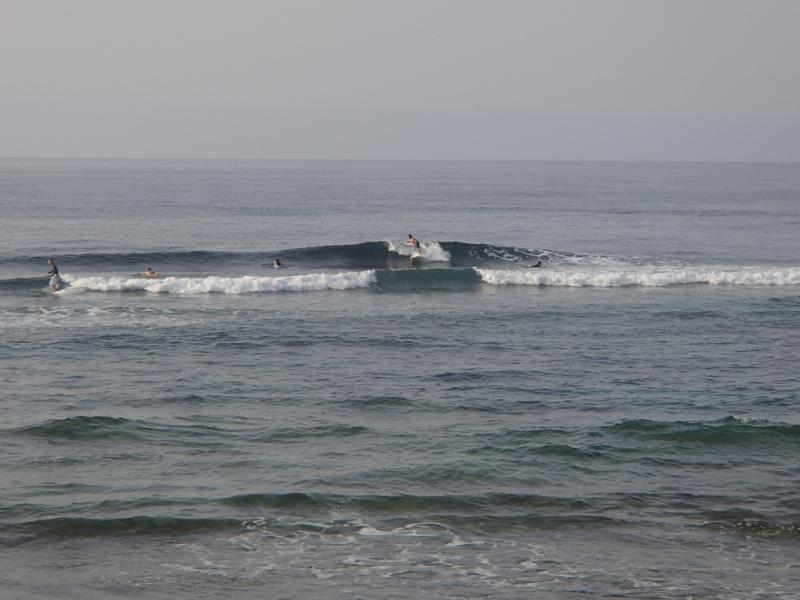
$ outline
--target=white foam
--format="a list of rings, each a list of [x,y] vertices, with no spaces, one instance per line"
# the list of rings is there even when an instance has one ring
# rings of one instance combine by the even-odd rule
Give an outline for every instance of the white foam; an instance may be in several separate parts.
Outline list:
[[[598,255],[594,254],[584,255],[570,255],[554,252],[546,252],[545,255],[558,264],[581,267],[582,266],[595,267],[593,266],[612,268],[624,268],[631,264],[631,258],[627,258],[605,255]]]
[[[450,254],[440,246],[438,242],[420,242],[420,254],[419,260],[425,262],[449,262],[451,258]],[[402,256],[410,257],[415,251],[414,246],[404,243],[396,243],[391,241],[387,241],[388,249],[390,252],[398,254]]]
[[[192,325],[200,321],[200,317],[171,311],[150,311],[131,308],[85,307],[73,306],[62,306],[48,309],[36,306],[28,308],[27,312],[0,310],[0,329],[28,328],[32,329],[45,328],[93,328],[106,326],[123,327],[138,327],[142,326],[162,328]]]
[[[339,290],[365,288],[376,282],[375,270],[335,273],[315,273],[302,275],[274,277],[254,276],[225,277],[221,276],[193,277],[167,277],[155,280],[135,277],[106,277],[100,276],[82,277],[62,276],[70,285],[60,293],[73,293],[77,291],[133,291],[137,290],[156,293],[193,294],[215,293],[236,294],[294,291]]]
[[[633,286],[656,287],[691,284],[769,286],[800,285],[800,268],[780,268],[774,269],[751,267],[727,268],[701,267],[685,268],[651,268],[603,270],[559,270],[547,268],[526,270],[503,270],[475,269],[486,284],[499,285],[559,286],[570,287],[618,287]]]

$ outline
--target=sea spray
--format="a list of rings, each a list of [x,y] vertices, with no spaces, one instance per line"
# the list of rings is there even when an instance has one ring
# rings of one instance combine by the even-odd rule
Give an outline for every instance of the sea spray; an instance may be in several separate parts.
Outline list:
[[[420,242],[420,253],[419,260],[422,262],[449,262],[451,258],[450,253],[446,250],[438,243],[433,242]],[[410,258],[416,251],[413,246],[403,243],[399,243],[388,241],[386,242],[389,252]]]

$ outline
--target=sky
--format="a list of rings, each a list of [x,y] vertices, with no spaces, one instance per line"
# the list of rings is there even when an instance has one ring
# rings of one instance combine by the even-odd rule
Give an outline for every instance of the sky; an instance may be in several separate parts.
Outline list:
[[[0,0],[0,157],[366,159],[800,161],[800,0]]]

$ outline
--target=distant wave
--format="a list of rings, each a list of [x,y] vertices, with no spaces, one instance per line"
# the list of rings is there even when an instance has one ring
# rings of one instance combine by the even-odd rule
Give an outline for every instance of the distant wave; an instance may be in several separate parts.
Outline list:
[[[716,445],[754,443],[766,445],[786,445],[797,446],[800,442],[800,425],[754,420],[747,420],[730,416],[716,421],[706,422],[692,422],[688,421],[664,422],[642,419],[625,421],[605,427],[605,432],[620,436],[666,442],[685,443],[699,443],[707,445]]]
[[[434,512],[464,512],[477,513],[491,511],[497,513],[507,511],[534,510],[539,511],[574,511],[589,508],[589,504],[582,499],[544,496],[529,494],[516,494],[500,493],[484,495],[382,495],[350,496],[322,493],[306,493],[295,492],[286,494],[263,493],[253,493],[234,496],[220,500],[220,504],[237,507],[257,507],[290,509],[300,511],[338,511],[345,507],[357,512],[405,515],[419,515]]]
[[[266,257],[265,253],[253,252],[249,253],[194,250],[163,250],[150,252],[128,252],[124,253],[104,252],[72,253],[60,254],[56,252],[54,256],[59,266],[78,267],[88,267],[101,269],[114,268],[132,268],[137,271],[142,270],[142,266],[159,265],[180,265],[195,266],[199,264],[220,264],[230,260],[247,259],[253,259],[262,256]],[[38,271],[47,270],[44,266],[51,255],[29,255],[25,256],[0,256],[0,265],[29,265]]]
[[[137,272],[149,266],[161,271],[187,272],[220,269],[225,266],[256,267],[269,266],[277,256],[287,265],[309,268],[369,269],[407,267],[413,248],[402,241],[370,241],[355,244],[330,245],[245,252],[194,250],[163,250],[148,252],[111,253],[107,252],[56,254],[55,258],[62,270],[130,270]],[[479,243],[423,241],[421,263],[446,263],[455,267],[508,264],[555,260],[578,262],[587,257],[545,250],[535,250]],[[46,271],[47,256],[41,255],[0,256],[0,266],[22,267],[38,272]]]
[[[184,437],[198,435],[205,436],[214,430],[208,428],[200,432],[188,428],[154,422],[98,415],[92,416],[83,415],[51,420],[26,426],[13,431],[18,435],[64,441],[95,442],[111,441],[115,442],[133,442],[145,440],[162,440],[172,439],[179,435]]]
[[[322,273],[301,275],[269,277],[248,275],[237,277],[212,276],[204,277],[167,277],[159,279],[151,279],[132,277],[75,277],[65,274],[64,279],[69,285],[62,293],[73,293],[83,291],[107,292],[114,291],[144,291],[154,293],[195,294],[213,293],[238,294],[293,291],[340,290],[370,287],[377,279],[374,270],[328,274]]]
[[[776,269],[748,267],[730,268],[687,267],[685,268],[645,268],[614,270],[584,270],[580,271],[559,269],[509,270],[476,269],[483,281],[488,284],[499,285],[556,286],[571,287],[623,287],[632,286],[659,287],[691,284],[773,286],[800,285],[800,268],[780,268]]]
[[[52,420],[39,424],[28,426],[18,430],[20,434],[53,439],[80,440],[85,441],[135,439],[141,432],[144,426],[140,423],[123,418],[100,416],[78,416]]]
[[[191,518],[184,518],[165,516],[133,516],[135,517],[105,518],[63,517],[37,520],[4,528],[6,532],[23,536],[46,537],[54,537],[64,539],[154,534],[159,535],[177,535],[195,533],[202,531],[231,530],[243,527],[241,521],[233,519]]]

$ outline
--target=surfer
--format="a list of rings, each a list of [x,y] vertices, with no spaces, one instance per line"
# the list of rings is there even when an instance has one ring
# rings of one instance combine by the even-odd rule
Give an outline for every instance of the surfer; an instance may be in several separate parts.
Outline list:
[[[278,269],[287,268],[281,261],[278,257],[273,262],[273,268]]]
[[[142,275],[147,278],[154,279],[159,277],[159,273],[155,271],[150,267],[146,267],[148,268],[146,270],[142,272]]]
[[[525,265],[527,269],[528,268],[540,268],[542,265],[542,261],[540,260],[538,260],[536,264],[530,265],[532,264]]]
[[[48,264],[49,268],[48,275],[51,277],[50,282],[50,288],[53,292],[61,290],[63,286],[62,281],[60,277],[58,268],[53,258],[48,258]]]
[[[420,247],[420,243],[413,235],[409,233],[407,239],[406,244],[409,245],[413,246],[416,253],[420,254],[421,252]]]
[[[409,233],[406,243],[407,245],[411,245],[414,249],[414,250],[410,258],[412,265],[415,258],[419,258],[421,256],[421,252],[420,243],[413,235]]]

